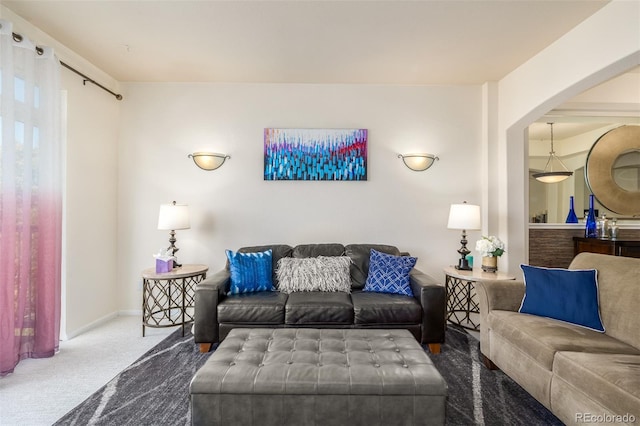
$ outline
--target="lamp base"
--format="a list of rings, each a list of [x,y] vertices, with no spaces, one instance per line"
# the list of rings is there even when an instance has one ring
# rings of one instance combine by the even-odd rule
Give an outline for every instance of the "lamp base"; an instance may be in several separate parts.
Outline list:
[[[169,238],[170,245],[167,249],[167,253],[169,251],[174,258],[173,265],[176,269],[182,266],[182,264],[178,263],[176,253],[180,250],[175,245],[176,240],[175,235],[175,230],[171,230],[170,235],[170,240]]]
[[[466,258],[463,258],[459,259],[458,265],[455,266],[455,269],[460,270],[471,270],[474,268],[470,267],[470,266],[467,259]]]

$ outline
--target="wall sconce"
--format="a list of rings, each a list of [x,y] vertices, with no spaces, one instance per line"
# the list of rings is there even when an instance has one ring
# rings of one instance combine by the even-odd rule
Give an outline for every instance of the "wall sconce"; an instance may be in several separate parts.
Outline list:
[[[217,153],[207,152],[194,152],[193,154],[189,154],[188,157],[193,159],[194,163],[200,168],[207,171],[216,170],[224,164],[225,160],[231,158],[229,155]]]
[[[405,154],[407,155],[398,154],[398,158],[402,158],[405,166],[414,171],[423,171],[428,169],[432,166],[435,161],[440,159],[438,157],[432,154],[421,153],[419,154]]]

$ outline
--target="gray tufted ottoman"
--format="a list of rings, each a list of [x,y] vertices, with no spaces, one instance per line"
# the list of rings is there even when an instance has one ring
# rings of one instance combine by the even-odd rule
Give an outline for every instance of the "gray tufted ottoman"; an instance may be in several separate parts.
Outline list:
[[[447,385],[423,349],[408,330],[316,329],[285,329],[233,329],[194,377],[190,386],[192,425],[296,425],[350,425],[421,425],[444,424]]]

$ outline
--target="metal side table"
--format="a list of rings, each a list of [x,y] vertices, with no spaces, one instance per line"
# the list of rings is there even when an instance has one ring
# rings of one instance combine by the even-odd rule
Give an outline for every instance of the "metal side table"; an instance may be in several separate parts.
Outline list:
[[[182,333],[184,337],[185,323],[193,321],[195,286],[206,278],[207,266],[199,264],[186,264],[167,273],[156,273],[154,268],[147,269],[142,272],[143,286],[142,309],[143,313],[142,322],[142,334],[144,338],[146,327],[170,327],[178,325],[182,325]]]
[[[515,277],[503,272],[499,271],[495,273],[485,272],[479,268],[475,268],[471,271],[459,270],[452,266],[444,268],[447,305],[446,319],[449,322],[470,330],[478,331],[480,327],[478,298],[475,290],[474,283],[478,281],[509,280],[515,280]]]

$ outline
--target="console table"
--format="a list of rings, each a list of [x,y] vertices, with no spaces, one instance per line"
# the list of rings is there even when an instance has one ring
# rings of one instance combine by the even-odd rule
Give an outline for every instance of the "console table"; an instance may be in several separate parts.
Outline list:
[[[582,252],[588,252],[628,257],[640,258],[640,240],[603,239],[574,237],[574,256]]]
[[[144,338],[146,327],[168,327],[181,325],[183,337],[186,323],[193,321],[193,317],[195,286],[206,278],[207,266],[199,264],[187,264],[166,273],[156,273],[154,268],[147,269],[142,272],[143,288],[142,309],[143,313],[142,322],[142,334]]]
[[[453,324],[456,324],[466,329],[478,331],[480,327],[479,318],[479,304],[476,292],[473,284],[478,281],[509,280],[515,280],[515,277],[503,272],[499,271],[495,273],[485,272],[479,268],[475,268],[471,271],[463,270],[459,270],[452,266],[444,268],[447,306],[446,320]]]

